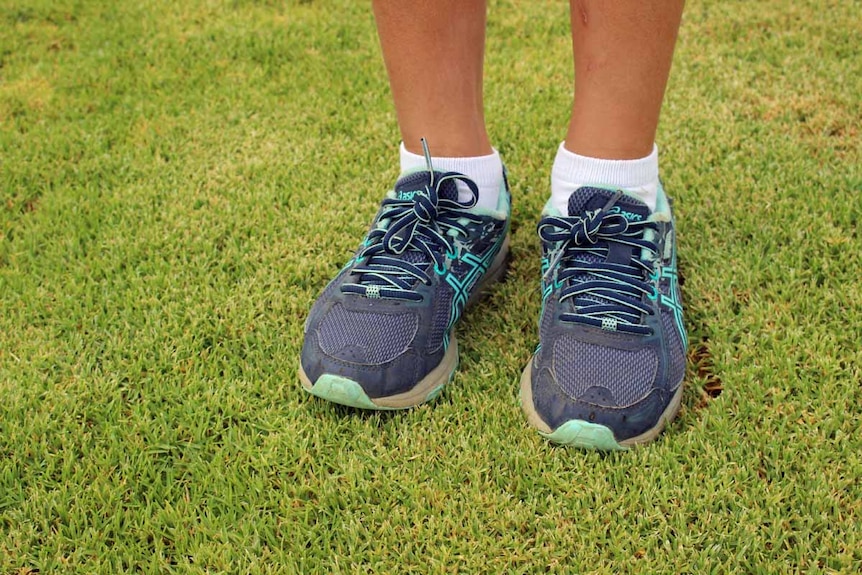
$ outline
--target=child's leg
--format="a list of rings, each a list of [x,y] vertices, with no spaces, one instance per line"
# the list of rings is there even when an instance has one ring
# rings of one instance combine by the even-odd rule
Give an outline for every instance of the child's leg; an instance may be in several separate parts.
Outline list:
[[[575,96],[565,146],[569,150],[583,156],[621,160],[643,158],[651,153],[683,8],[683,0],[571,0],[571,18],[575,72]]]
[[[543,243],[543,312],[540,322],[540,346],[522,378],[521,399],[529,421],[554,442],[600,449],[618,449],[654,439],[679,408],[685,367],[685,336],[677,278],[674,226],[669,203],[658,180],[658,155],[654,139],[682,9],[681,0],[572,0],[571,13],[575,70],[575,94],[571,121],[565,142],[559,147],[552,171],[551,199],[538,229]]]
[[[501,158],[490,144],[484,121],[483,102],[483,65],[486,17],[485,0],[402,1],[394,0],[375,0],[374,7],[380,40],[388,73],[402,138],[400,161],[402,171],[423,167],[425,163],[420,142],[423,137],[429,142],[435,168],[442,171],[455,171],[465,174],[476,183],[479,189],[478,206],[490,209],[496,209],[503,178]],[[459,183],[463,200],[468,194],[465,184]]]
[[[421,155],[420,138],[426,138],[431,144],[433,154],[441,156],[485,156],[492,152],[485,126],[482,97],[486,10],[484,0],[451,0],[433,1],[375,0],[373,4],[379,34],[403,141],[407,150]]]
[[[683,6],[683,0],[654,1],[628,0],[571,0],[571,18],[575,75],[575,93],[570,121],[564,145],[560,146],[553,170],[552,193],[554,205],[562,212],[572,191],[585,184],[598,183],[620,187],[638,195],[651,209],[655,209],[658,180],[658,156],[654,141]]]

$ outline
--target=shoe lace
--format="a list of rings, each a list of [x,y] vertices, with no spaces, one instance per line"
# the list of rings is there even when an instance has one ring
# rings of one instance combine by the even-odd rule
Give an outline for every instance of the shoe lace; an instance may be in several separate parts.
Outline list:
[[[629,221],[621,214],[608,212],[624,194],[618,190],[601,209],[568,217],[548,216],[539,221],[538,232],[541,238],[549,247],[549,260],[542,279],[553,289],[561,288],[559,302],[573,302],[559,317],[561,321],[591,325],[610,330],[647,335],[652,333],[652,329],[642,323],[642,316],[654,313],[651,307],[641,300],[644,294],[651,299],[657,297],[651,276],[658,253],[658,244],[645,238],[645,230],[658,228],[653,221]],[[613,243],[636,248],[641,257],[632,256],[627,262],[620,263],[605,261]]]
[[[355,260],[356,264],[352,271],[359,276],[357,282],[342,284],[342,292],[359,294],[371,298],[388,298],[420,302],[423,296],[416,291],[417,284],[432,285],[431,263],[435,274],[442,275],[459,255],[463,245],[461,239],[469,236],[467,227],[472,223],[481,222],[481,217],[466,211],[476,205],[478,198],[478,188],[474,182],[462,174],[454,172],[438,173],[433,171],[426,143],[423,139],[430,180],[424,190],[407,199],[388,197],[383,201],[377,225],[371,230]],[[465,202],[441,196],[441,187],[445,182],[463,181],[470,191],[470,198]]]

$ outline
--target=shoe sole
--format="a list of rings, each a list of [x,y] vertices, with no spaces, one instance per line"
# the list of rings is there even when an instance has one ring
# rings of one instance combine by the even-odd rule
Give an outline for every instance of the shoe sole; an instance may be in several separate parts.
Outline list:
[[[411,408],[435,399],[441,393],[444,386],[451,381],[459,363],[458,343],[452,332],[449,345],[440,364],[408,391],[395,395],[376,398],[370,398],[359,383],[348,378],[331,374],[322,374],[313,384],[300,364],[298,376],[304,389],[317,397],[339,404],[367,410],[394,410]],[[472,306],[492,284],[503,279],[507,269],[509,257],[509,236],[507,235],[497,255],[476,290],[468,300],[466,307]]]
[[[656,425],[640,435],[618,442],[611,429],[603,425],[580,420],[571,420],[559,426],[556,430],[552,430],[538,414],[533,403],[531,374],[533,362],[532,358],[522,373],[520,389],[520,402],[529,424],[536,428],[542,436],[554,443],[588,449],[607,451],[626,450],[636,445],[648,443],[656,439],[668,423],[674,419],[680,409],[683,387],[682,381],[668,405],[661,415]]]
[[[458,350],[457,339],[453,336],[440,364],[410,390],[400,394],[372,399],[366,393],[360,384],[348,378],[330,374],[322,374],[313,385],[300,365],[299,377],[303,387],[313,395],[332,402],[356,408],[372,410],[394,410],[411,408],[431,400],[439,395],[446,383],[450,382],[458,365]]]

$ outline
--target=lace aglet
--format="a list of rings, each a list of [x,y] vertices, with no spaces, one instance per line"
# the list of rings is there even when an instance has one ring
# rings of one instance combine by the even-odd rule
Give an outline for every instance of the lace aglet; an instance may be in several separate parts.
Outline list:
[[[431,157],[430,150],[426,139],[423,137],[420,139],[428,171],[431,176],[431,185],[434,186],[434,172]]]

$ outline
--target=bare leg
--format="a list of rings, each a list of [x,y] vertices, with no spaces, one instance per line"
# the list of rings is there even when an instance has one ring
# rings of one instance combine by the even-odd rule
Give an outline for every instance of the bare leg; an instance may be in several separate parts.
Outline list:
[[[571,18],[575,72],[575,98],[565,144],[566,149],[583,156],[612,159],[628,159],[643,158],[651,153],[681,17],[684,0],[571,0]]]
[[[374,0],[373,5],[381,45],[388,73],[403,142],[408,151],[421,154],[420,138],[427,138],[435,156],[481,156],[493,153],[484,122],[482,94],[486,9],[485,0],[446,0],[436,1]]]

